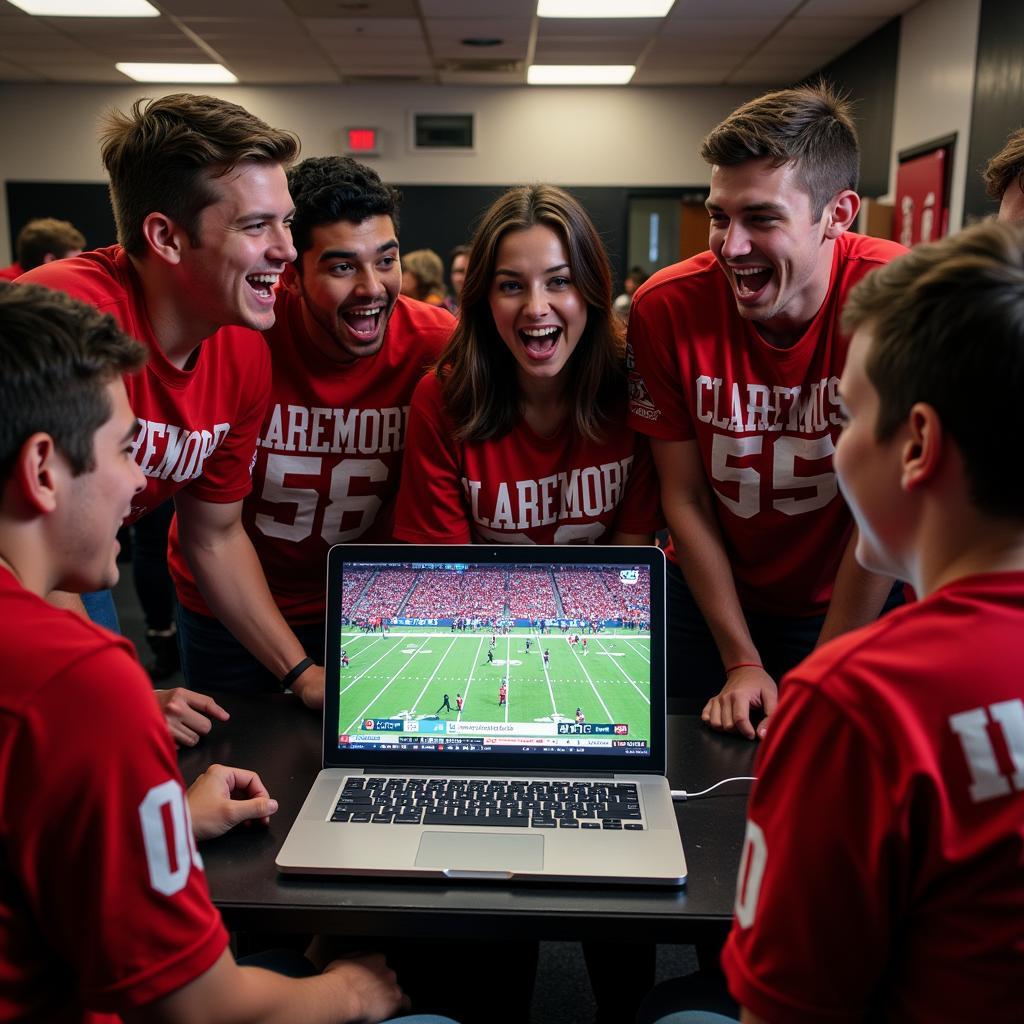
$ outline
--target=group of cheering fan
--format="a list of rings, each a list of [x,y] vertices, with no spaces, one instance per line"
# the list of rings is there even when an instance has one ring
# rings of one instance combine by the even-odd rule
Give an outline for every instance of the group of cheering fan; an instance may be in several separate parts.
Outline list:
[[[171,739],[191,745],[227,715],[203,690],[291,691],[312,709],[324,705],[324,562],[329,545],[354,541],[646,544],[666,525],[670,534],[669,697],[692,701],[710,727],[762,738],[732,932],[721,956],[726,984],[718,1004],[750,1021],[901,1020],[1019,1019],[1019,981],[1024,972],[1024,491],[1005,460],[1024,372],[1024,233],[993,222],[914,251],[855,233],[859,152],[848,105],[820,84],[768,94],[743,105],[707,135],[701,152],[710,167],[710,251],[654,274],[633,295],[627,335],[613,307],[610,262],[590,216],[565,189],[539,184],[510,189],[484,213],[468,253],[458,315],[401,294],[398,192],[347,157],[298,158],[297,138],[218,98],[176,93],[109,115],[101,141],[120,244],[41,266],[0,290],[0,650],[7,668],[0,690],[0,950],[0,1018],[80,1019],[95,1011],[133,1020],[382,1020],[409,1006],[395,976],[379,956],[306,966],[300,978],[236,963],[207,891],[195,842],[277,810],[257,774],[217,765],[184,791]],[[174,497],[170,550],[186,688],[153,694],[127,643],[78,614],[102,604],[117,576],[115,531]],[[633,1014],[648,964],[643,943],[604,951],[633,981],[597,991],[604,1020]],[[685,1020],[698,988],[657,991],[645,1019]],[[1020,190],[1024,160],[997,162],[1001,196]],[[986,415],[961,390],[981,383]]]

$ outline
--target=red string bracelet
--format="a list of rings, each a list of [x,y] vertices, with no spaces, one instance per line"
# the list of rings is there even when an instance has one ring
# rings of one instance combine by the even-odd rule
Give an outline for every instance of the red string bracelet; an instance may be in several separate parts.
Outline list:
[[[748,667],[763,669],[763,665],[759,663],[746,662],[748,663],[738,663],[728,667],[725,670],[727,676],[737,669]]]

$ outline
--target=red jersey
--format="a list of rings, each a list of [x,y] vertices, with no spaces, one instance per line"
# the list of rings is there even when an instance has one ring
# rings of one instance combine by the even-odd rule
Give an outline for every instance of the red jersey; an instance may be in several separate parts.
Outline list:
[[[180,988],[210,968],[226,948],[227,934],[210,900],[192,832],[173,743],[130,643],[71,613],[57,610],[20,586],[9,571],[0,569],[0,652],[5,668],[0,679],[0,1019],[39,1022],[94,1021],[153,1002]]]
[[[614,530],[640,534],[652,533],[662,525],[656,477],[647,442],[627,427],[625,403],[607,426],[605,439],[597,443],[582,438],[569,428],[548,439],[537,435],[521,417],[507,435],[478,442],[463,442],[454,438],[454,426],[445,408],[440,382],[433,372],[421,380],[412,399],[407,445],[408,455],[398,498],[394,530],[396,539],[416,543],[502,543],[523,544],[608,543]]]
[[[1020,980],[1024,977],[1024,572],[967,577],[820,648],[784,679],[781,700],[759,758],[737,891],[736,918],[722,958],[734,998],[763,1018],[790,1022],[891,1021],[926,1024],[983,1019],[995,1023],[1021,1020]]]
[[[24,273],[19,263],[15,262],[6,267],[0,268],[0,280],[14,281]]]
[[[789,348],[777,348],[763,339],[753,323],[739,316],[730,284],[710,251],[658,272],[635,293],[629,323],[630,359],[630,423],[636,430],[666,441],[696,441],[715,502],[714,507],[743,607],[784,616],[821,614],[827,607],[840,561],[852,531],[852,520],[838,489],[831,461],[842,421],[837,389],[850,339],[839,330],[840,311],[851,288],[871,270],[906,251],[896,243],[846,233],[836,241],[828,296],[801,338]]]
[[[328,359],[308,336],[302,316],[302,300],[282,288],[276,300],[276,325],[266,333],[272,360],[271,398],[259,433],[251,494],[243,506],[243,522],[260,560],[274,599],[287,621],[294,624],[322,622],[325,612],[325,570],[328,549],[334,544],[353,541],[382,542],[391,540],[395,497],[399,484],[409,403],[418,380],[436,360],[455,323],[449,312],[400,296],[389,319],[384,344],[376,355],[344,364]],[[171,532],[169,564],[181,602],[198,613],[210,615],[178,546],[176,523]]]
[[[137,519],[188,485],[190,494],[204,501],[227,503],[242,499],[251,488],[250,468],[259,424],[264,411],[269,383],[269,359],[260,333],[244,327],[223,327],[201,343],[191,369],[179,370],[166,359],[146,311],[141,282],[126,252],[118,245],[51,263],[28,272],[18,282],[42,285],[68,294],[114,316],[123,331],[146,345],[149,360],[141,372],[124,377],[130,403],[141,424],[134,442],[134,456],[147,478],[147,488],[133,499],[129,521]]]

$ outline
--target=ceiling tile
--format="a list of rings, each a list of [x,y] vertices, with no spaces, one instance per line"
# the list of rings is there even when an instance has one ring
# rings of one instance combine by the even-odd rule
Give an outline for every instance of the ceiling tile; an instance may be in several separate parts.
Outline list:
[[[294,13],[283,0],[216,0],[215,4],[208,0],[158,0],[160,7],[168,14],[181,18],[209,17],[222,18],[243,18],[255,20],[268,18],[279,19],[293,19]]]
[[[717,85],[723,83],[728,73],[731,69],[726,67],[717,70],[713,69],[705,69],[685,68],[675,71],[667,69],[649,69],[645,66],[638,69],[630,85]]]
[[[788,87],[799,81],[804,76],[800,75],[789,76],[782,74],[771,74],[754,70],[741,70],[730,73],[724,84],[734,85],[750,85],[759,86],[764,89],[774,89]]]
[[[488,5],[480,0],[420,0],[419,5],[426,19],[442,18],[461,18],[477,20],[488,17]],[[537,0],[502,0],[501,5],[494,4],[492,10],[497,7],[497,17],[515,17],[532,19],[536,12]]]
[[[563,36],[596,36],[614,39],[626,37],[635,37],[648,38],[659,28],[659,20],[645,19],[538,19],[538,39]]]
[[[459,72],[440,70],[439,77],[442,84],[457,85],[525,85],[525,71],[495,72]]]
[[[358,18],[372,20],[387,20],[418,17],[416,0],[287,0],[288,6],[299,16],[305,18]]]
[[[678,0],[665,20],[667,24],[690,20],[710,19],[715,20],[727,20],[735,23],[737,27],[742,27],[745,21],[757,18],[781,20],[801,8],[805,0]]]
[[[903,13],[911,7],[915,6],[921,0],[858,0],[854,6],[849,0],[809,0],[800,10],[800,16],[816,17],[837,15],[848,16],[853,8],[859,16],[878,16],[886,21]]]
[[[489,37],[528,36],[530,32],[532,19],[527,17],[515,19],[501,17],[497,18],[458,19],[454,18],[435,18],[426,20],[427,32],[432,36],[465,38],[479,36]]]
[[[420,21],[414,18],[374,19],[320,18],[302,18],[302,23],[315,39],[327,36],[345,36],[360,37],[365,35],[395,37],[422,37],[422,27]]]
[[[556,44],[537,44],[533,63],[542,64],[635,64],[643,50],[643,41],[624,41],[618,44],[610,40],[582,42],[562,41]]]
[[[857,39],[864,38],[886,23],[886,19],[874,17],[850,17],[820,18],[798,17],[792,19],[779,29],[778,38],[801,39]]]
[[[431,50],[436,58],[446,60],[520,60],[525,59],[528,47],[528,39],[509,40],[503,45],[483,48],[463,45],[458,39],[436,39],[431,40]]]
[[[775,31],[780,23],[778,19],[752,18],[740,20],[736,25],[724,25],[722,20],[699,19],[666,23],[658,40],[682,38],[703,41],[711,41],[713,45],[728,45],[736,38],[763,38]]]

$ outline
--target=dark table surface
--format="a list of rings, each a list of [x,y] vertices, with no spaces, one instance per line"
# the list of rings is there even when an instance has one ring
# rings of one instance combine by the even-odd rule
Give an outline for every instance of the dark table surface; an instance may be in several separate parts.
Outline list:
[[[216,695],[232,716],[193,749],[181,752],[180,765],[187,783],[216,761],[256,770],[280,806],[268,829],[244,827],[201,847],[212,898],[232,930],[383,936],[580,939],[635,937],[662,942],[696,942],[724,935],[730,921],[743,835],[746,800],[750,783],[731,783],[704,797],[675,805],[690,877],[681,890],[614,887],[468,884],[285,876],[278,873],[273,861],[321,765],[320,719],[289,694],[249,696]],[[668,724],[669,776],[672,787],[696,793],[725,777],[751,775],[756,743],[709,732],[695,716],[671,716]]]

